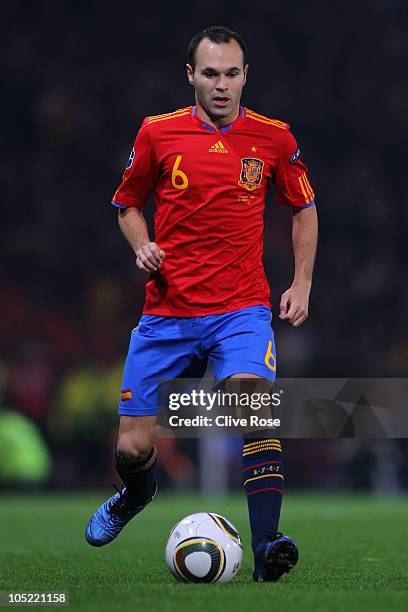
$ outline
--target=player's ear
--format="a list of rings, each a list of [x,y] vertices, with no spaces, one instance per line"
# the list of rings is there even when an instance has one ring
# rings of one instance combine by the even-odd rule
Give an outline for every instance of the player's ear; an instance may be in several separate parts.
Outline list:
[[[187,77],[189,81],[190,85],[194,85],[194,71],[191,65],[190,64],[186,64]]]
[[[247,79],[248,69],[249,71],[249,66],[250,65],[246,64],[243,69],[244,77],[244,82],[243,84],[245,85]]]

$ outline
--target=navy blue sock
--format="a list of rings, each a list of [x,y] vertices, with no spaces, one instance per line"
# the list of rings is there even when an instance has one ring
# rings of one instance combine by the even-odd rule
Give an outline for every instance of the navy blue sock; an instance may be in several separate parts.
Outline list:
[[[243,448],[243,482],[247,497],[250,524],[252,536],[252,546],[254,553],[265,539],[274,539],[278,530],[283,488],[283,469],[281,445],[279,439],[267,438],[249,438],[245,437]]]
[[[152,495],[155,486],[154,467],[157,461],[157,451],[154,446],[144,459],[134,459],[130,460],[118,452],[116,447],[114,458],[116,468],[118,473],[127,489],[129,498],[137,505],[142,505],[146,503]]]

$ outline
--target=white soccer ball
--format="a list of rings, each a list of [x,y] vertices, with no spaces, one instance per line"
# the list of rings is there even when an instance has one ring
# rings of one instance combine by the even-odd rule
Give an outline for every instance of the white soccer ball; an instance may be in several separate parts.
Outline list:
[[[234,526],[225,518],[219,514],[202,512],[187,516],[174,526],[170,533],[166,548],[166,560],[169,568],[175,577],[182,581],[187,582],[199,583],[228,582],[236,575],[241,565],[243,549],[240,537]]]

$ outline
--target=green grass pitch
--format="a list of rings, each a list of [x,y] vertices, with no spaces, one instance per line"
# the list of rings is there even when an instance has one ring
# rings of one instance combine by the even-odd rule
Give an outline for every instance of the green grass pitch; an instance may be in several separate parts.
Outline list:
[[[207,499],[176,494],[160,494],[147,510],[133,520],[114,543],[97,550],[86,544],[83,533],[90,514],[105,498],[105,494],[95,495],[3,496],[0,502],[0,591],[69,591],[71,610],[139,611],[152,610],[182,612],[186,610],[215,611],[318,610],[327,611],[408,610],[408,546],[407,533],[408,499],[367,497],[308,495],[286,496],[281,521],[282,531],[297,539],[300,547],[300,561],[296,568],[277,583],[254,584],[251,580],[252,563],[245,497],[236,495],[223,499]],[[234,581],[225,585],[194,585],[179,583],[170,575],[164,560],[164,549],[169,529],[182,517],[193,512],[206,510],[221,513],[230,519],[240,531],[244,544],[243,566]]]

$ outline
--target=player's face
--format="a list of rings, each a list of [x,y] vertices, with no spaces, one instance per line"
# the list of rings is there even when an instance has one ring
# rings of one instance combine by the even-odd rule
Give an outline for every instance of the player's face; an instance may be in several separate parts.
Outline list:
[[[194,87],[199,115],[217,125],[226,125],[237,117],[239,111],[239,107],[242,90],[246,80],[248,65],[243,66],[243,53],[238,43],[233,38],[227,43],[216,44],[205,38],[199,44],[196,51],[196,63],[194,72],[191,66],[187,64],[187,73],[189,81]]]

